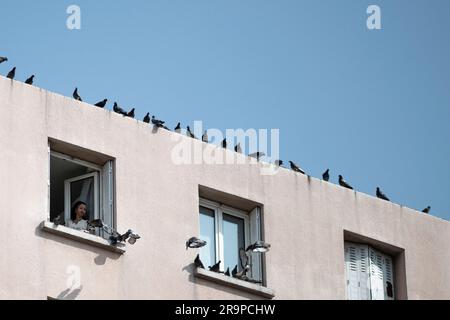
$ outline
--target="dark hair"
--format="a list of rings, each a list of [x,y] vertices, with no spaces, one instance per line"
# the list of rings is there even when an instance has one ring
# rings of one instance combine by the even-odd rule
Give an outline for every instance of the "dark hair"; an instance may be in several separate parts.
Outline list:
[[[87,206],[87,204],[86,203],[82,201],[77,201],[72,208],[71,213],[71,220],[74,221],[75,221],[76,217],[76,210],[80,205],[84,205]],[[87,213],[86,211],[85,217],[84,215],[83,220],[87,220],[87,216],[86,218]]]

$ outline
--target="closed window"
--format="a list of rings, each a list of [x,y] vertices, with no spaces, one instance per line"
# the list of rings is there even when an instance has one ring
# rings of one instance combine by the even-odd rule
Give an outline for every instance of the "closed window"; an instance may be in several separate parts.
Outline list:
[[[256,208],[250,212],[243,211],[208,200],[201,199],[199,211],[200,213],[200,238],[206,241],[207,245],[200,250],[200,257],[206,268],[215,264],[221,260],[220,269],[223,273],[229,269],[230,273],[237,265],[237,271],[241,272],[245,266],[242,265],[240,255],[240,249],[246,249],[250,244],[260,240],[260,207]],[[262,281],[261,260],[261,255],[256,253],[247,252],[250,262],[251,268],[247,276],[251,277],[253,280]]]
[[[394,288],[393,261],[392,257],[377,250],[368,245],[345,242],[345,257],[347,284],[347,298],[350,300],[394,300]]]

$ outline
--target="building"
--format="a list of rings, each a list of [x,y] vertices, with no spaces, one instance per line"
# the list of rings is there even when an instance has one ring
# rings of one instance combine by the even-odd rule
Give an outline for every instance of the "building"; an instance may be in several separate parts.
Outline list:
[[[4,241],[0,251],[0,299],[325,299],[450,299],[450,222],[429,215],[285,169],[274,175],[261,175],[262,165],[245,157],[163,129],[156,131],[145,123],[19,82],[0,77],[0,167],[1,231]],[[142,236],[135,245],[110,245],[98,230],[96,236],[51,223],[60,213],[67,221],[71,205],[80,197],[89,204],[90,219],[99,218],[121,231],[132,228]],[[240,261],[236,245],[244,248],[260,238],[271,244],[271,250],[265,254],[251,253],[250,278],[262,280],[262,285],[195,268],[192,263],[200,249],[206,266],[215,258],[230,266]],[[200,149],[214,148],[219,156],[227,154],[245,159],[246,164],[175,164],[171,159],[180,139]],[[208,248],[185,250],[186,239],[201,235],[209,238]]]

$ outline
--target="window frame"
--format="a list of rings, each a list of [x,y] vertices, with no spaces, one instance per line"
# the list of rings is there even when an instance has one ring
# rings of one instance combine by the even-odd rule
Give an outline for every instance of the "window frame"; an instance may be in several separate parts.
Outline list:
[[[105,207],[110,206],[111,223],[110,227],[116,229],[116,216],[115,211],[116,203],[115,205],[116,198],[114,194],[115,192],[115,185],[114,178],[115,180],[114,160],[108,160],[103,166],[82,160],[81,159],[52,150],[49,142],[48,147],[48,178],[47,187],[48,191],[47,200],[47,220],[50,221],[51,217],[50,207],[51,191],[50,185],[51,177],[51,157],[59,158],[91,169],[96,171],[82,175],[87,177],[93,174],[96,175],[94,183],[96,185],[94,188],[94,202],[96,203],[94,213],[95,218],[103,218]],[[111,200],[104,200],[104,195],[107,191],[104,186],[104,171],[108,162],[112,164],[108,168],[113,171],[108,173],[112,179],[112,190],[108,191],[108,193],[112,197]],[[66,202],[71,200],[67,198],[66,189],[64,192],[64,214],[66,217]],[[96,235],[104,239],[106,235],[101,229],[100,232],[96,232]],[[78,180],[82,176],[72,178]],[[71,180],[71,178],[66,180]],[[70,211],[69,216],[70,218]]]
[[[201,198],[199,200],[199,207],[204,207],[214,211],[215,237],[215,252],[216,262],[221,261],[220,271],[227,271],[224,268],[224,246],[223,223],[223,215],[224,213],[234,217],[239,218],[244,220],[244,251],[250,244],[250,220],[249,213],[217,202]]]
[[[94,172],[88,173],[83,175],[67,179],[64,182],[64,203],[65,221],[68,221],[71,217],[72,204],[71,203],[71,182],[75,182],[89,178],[94,178],[94,202],[93,219],[99,219],[100,215],[100,193],[99,176],[101,172]]]

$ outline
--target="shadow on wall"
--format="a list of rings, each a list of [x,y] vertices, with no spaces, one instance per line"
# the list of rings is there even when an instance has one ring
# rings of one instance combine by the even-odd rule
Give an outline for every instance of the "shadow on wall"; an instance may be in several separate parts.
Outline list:
[[[118,260],[121,255],[117,253],[107,251],[100,248],[94,247],[90,245],[82,243],[72,239],[69,239],[48,233],[42,230],[40,224],[35,228],[35,235],[42,238],[59,243],[65,246],[71,246],[82,250],[86,250],[99,255],[93,259],[96,265],[105,265],[108,258],[112,260]]]
[[[82,290],[83,288],[81,285],[80,288],[76,289],[72,289],[70,288],[63,291],[58,295],[56,299],[59,300],[75,300]]]
[[[236,289],[202,279],[195,277],[194,272],[195,268],[196,268],[194,263],[184,266],[182,269],[183,272],[188,272],[189,274],[188,280],[196,286],[201,286],[209,288],[219,292],[223,292],[235,296],[239,296],[243,299],[256,300],[267,300],[259,296]],[[197,296],[197,290],[195,293],[195,299],[201,298]]]

